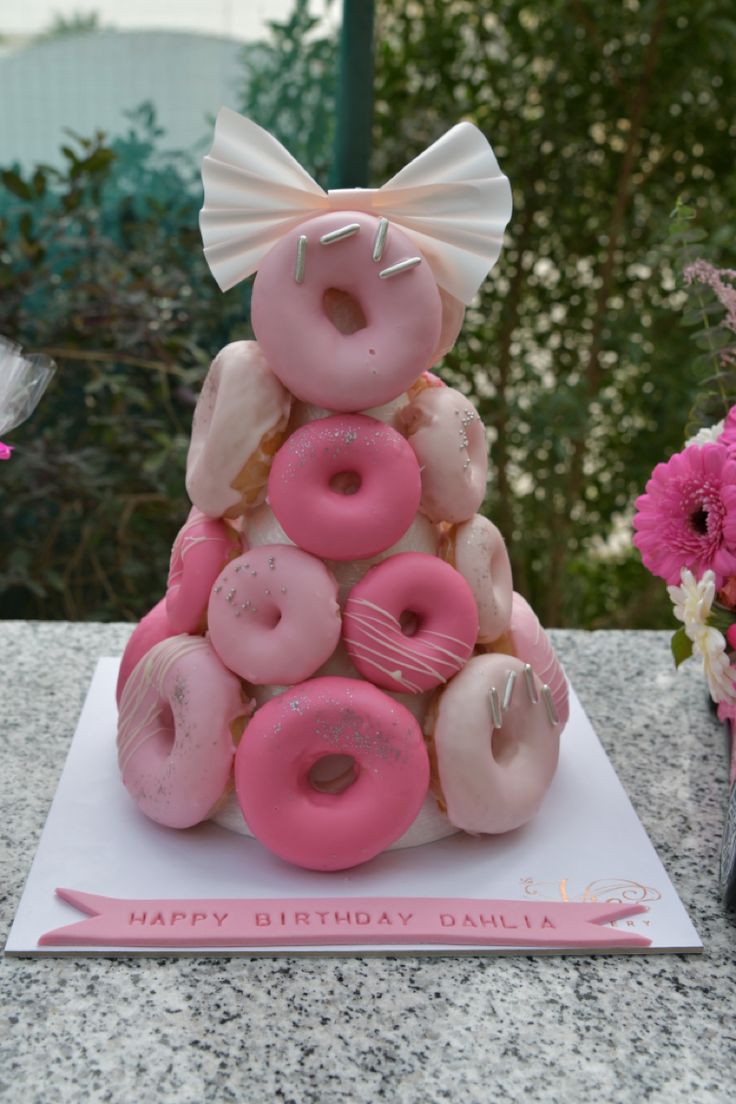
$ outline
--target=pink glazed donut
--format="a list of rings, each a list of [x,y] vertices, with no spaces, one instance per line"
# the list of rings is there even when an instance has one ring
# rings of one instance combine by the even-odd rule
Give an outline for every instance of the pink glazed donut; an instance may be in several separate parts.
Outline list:
[[[535,816],[554,775],[558,759],[561,726],[548,702],[540,679],[517,658],[499,653],[474,657],[440,694],[433,734],[433,741],[441,792],[437,795],[452,824],[470,833],[501,833],[518,827]]]
[[[262,262],[253,287],[252,320],[254,331],[274,373],[297,398],[335,411],[352,412],[384,404],[404,392],[433,361],[440,337],[442,314],[441,296],[429,265],[414,245],[396,226],[363,212],[341,211],[314,217],[284,235]],[[386,228],[385,240],[380,248],[380,236]]]
[[[125,685],[133,670],[144,656],[158,643],[177,634],[168,617],[166,606],[166,599],[162,598],[141,620],[136,626],[128,642],[121,660],[116,689],[116,701],[119,706]]]
[[[312,675],[333,651],[340,637],[341,625],[337,596],[337,583],[322,562],[302,550],[289,545],[266,545],[253,549],[230,562],[218,577],[211,593],[208,609],[208,624],[211,643],[223,663],[252,684],[292,685]]]
[[[453,528],[445,539],[445,557],[467,581],[472,591],[478,607],[479,621],[478,641],[483,644],[495,641],[508,629],[512,613],[513,586],[511,565],[505,543],[499,530],[491,521],[480,515],[474,515],[471,519]],[[534,660],[530,659],[531,664],[536,668]]]
[[[258,709],[245,730],[235,759],[235,784],[244,819],[263,845],[290,863],[315,870],[340,870],[368,861],[400,837],[414,821],[427,794],[429,781],[428,757],[420,728],[408,710],[367,683],[349,678],[323,677],[292,687]],[[333,780],[323,788],[318,781],[322,767],[322,776]],[[330,766],[336,762],[343,767],[338,775]]]
[[[513,598],[510,621],[510,633],[514,652],[523,662],[531,665],[541,680],[549,686],[555,708],[563,727],[569,718],[569,700],[567,680],[548,636],[542,627],[534,611],[520,594],[513,592]]]
[[[234,754],[234,725],[250,708],[243,698],[239,680],[224,668],[209,644],[201,637],[179,635],[158,643],[140,661],[126,683],[120,702],[117,742],[118,760],[123,782],[144,814],[155,821],[173,828],[188,828],[206,819],[227,788]]]
[[[172,547],[166,597],[166,610],[170,624],[176,633],[195,633],[204,628],[202,623],[213,583],[224,566],[236,553],[242,550],[239,535],[224,522],[206,516],[193,506],[184,525],[178,534]]]
[[[317,556],[342,561],[368,558],[383,551],[399,540],[410,526],[417,512],[421,491],[421,479],[418,465],[411,449],[397,431],[371,417],[356,414],[332,416],[309,423],[291,434],[274,458],[269,480],[269,501],[275,515],[286,533],[296,544]]]
[[[478,612],[470,587],[458,572],[442,560],[426,554],[409,552],[395,555],[373,567],[351,591],[343,612],[343,636],[347,651],[356,668],[366,679],[387,690],[398,692],[420,693],[445,682],[463,667],[473,650],[478,633]]]

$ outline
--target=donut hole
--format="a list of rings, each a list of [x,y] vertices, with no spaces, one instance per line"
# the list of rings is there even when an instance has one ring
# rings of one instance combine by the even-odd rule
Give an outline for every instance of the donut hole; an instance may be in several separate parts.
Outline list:
[[[510,726],[503,726],[499,729],[493,728],[491,740],[491,750],[493,758],[497,764],[504,766],[508,765],[512,761],[516,754],[518,747],[518,743],[510,729]]]
[[[160,703],[156,719],[156,728],[151,737],[151,743],[162,760],[168,758],[172,751],[175,743],[175,722],[172,709],[167,700]]]
[[[269,631],[275,629],[282,619],[282,611],[273,603],[264,603],[259,612],[258,620],[259,626]]]
[[[314,763],[309,772],[309,782],[313,789],[321,793],[341,794],[357,781],[358,773],[357,765],[352,756],[341,754],[330,754],[319,759]]]
[[[359,473],[350,471],[336,473],[330,480],[329,486],[335,493],[343,495],[354,495],[359,491],[362,481]]]
[[[421,624],[421,618],[419,614],[414,611],[409,609],[402,612],[399,618],[399,625],[404,636],[413,637],[419,631]]]
[[[323,293],[322,302],[323,310],[326,317],[339,333],[349,336],[367,327],[367,323],[365,315],[359,302],[349,293],[340,289],[331,287]]]

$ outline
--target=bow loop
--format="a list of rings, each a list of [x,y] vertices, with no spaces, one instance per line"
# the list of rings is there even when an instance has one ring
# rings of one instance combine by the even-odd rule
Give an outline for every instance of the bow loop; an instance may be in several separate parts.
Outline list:
[[[439,285],[467,305],[499,256],[512,205],[510,184],[499,168],[489,143],[477,128],[466,121],[454,127],[378,189],[343,189],[325,192],[276,139],[257,124],[224,107],[218,113],[212,150],[203,160],[204,205],[199,217],[205,256],[215,278],[223,292],[255,272],[264,256],[286,231],[327,210],[359,210],[379,215],[400,226],[427,258]]]

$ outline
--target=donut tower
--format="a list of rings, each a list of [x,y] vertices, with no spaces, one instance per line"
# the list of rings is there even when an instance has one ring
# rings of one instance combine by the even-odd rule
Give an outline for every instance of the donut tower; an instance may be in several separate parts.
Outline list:
[[[256,270],[252,301],[254,339],[225,346],[211,365],[196,406],[185,478],[192,510],[173,546],[166,595],[139,623],[122,658],[118,688],[118,754],[123,781],[145,815],[166,826],[187,827],[211,817],[295,865],[318,870],[348,869],[392,848],[426,843],[458,831],[480,834],[505,833],[535,816],[553,777],[568,706],[566,680],[547,637],[525,599],[514,593],[508,553],[499,530],[480,513],[488,477],[486,432],[471,402],[430,371],[455,344],[466,302],[497,257],[511,195],[486,140],[468,123],[455,128],[378,192],[324,193],[273,138],[252,123],[223,109],[204,172],[203,236],[210,268],[224,288]],[[448,230],[440,213],[454,207],[460,225]]]

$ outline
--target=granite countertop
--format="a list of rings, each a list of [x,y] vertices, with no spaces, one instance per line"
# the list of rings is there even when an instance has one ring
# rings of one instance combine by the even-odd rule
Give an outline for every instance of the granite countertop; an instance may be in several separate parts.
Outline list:
[[[9,1103],[99,1101],[216,1102],[461,1101],[732,1101],[736,1068],[733,1010],[736,922],[724,915],[717,893],[717,870],[727,771],[723,731],[709,710],[700,674],[692,663],[673,671],[667,633],[555,632],[559,654],[706,947],[701,956],[256,958],[220,959],[2,959],[0,1097]],[[122,653],[131,625],[4,622],[0,679],[0,787],[3,808],[0,892],[0,937],[5,941],[98,656]]]

